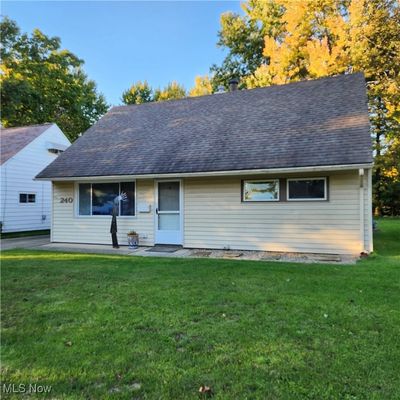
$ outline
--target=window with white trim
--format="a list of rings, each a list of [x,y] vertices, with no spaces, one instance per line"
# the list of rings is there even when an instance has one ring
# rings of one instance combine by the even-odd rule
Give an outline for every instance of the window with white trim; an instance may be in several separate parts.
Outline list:
[[[249,180],[243,181],[243,192],[242,197],[244,202],[254,202],[275,201],[279,201],[279,179],[274,179],[272,180]]]
[[[34,193],[20,193],[19,196],[19,203],[35,203],[36,201],[36,194]]]
[[[305,178],[287,179],[287,200],[289,201],[293,200],[302,201],[323,200],[327,200],[327,178]]]
[[[114,197],[115,198],[122,192],[126,193],[127,197],[126,201],[120,201],[119,203],[118,216],[135,216],[135,182],[109,182],[107,183],[80,183],[78,190],[78,215],[83,216],[112,215]]]

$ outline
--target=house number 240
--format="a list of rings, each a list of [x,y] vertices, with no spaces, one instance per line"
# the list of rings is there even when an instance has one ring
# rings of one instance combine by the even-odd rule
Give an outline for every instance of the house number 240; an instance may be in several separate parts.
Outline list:
[[[73,198],[71,197],[61,197],[60,199],[60,203],[73,203]]]

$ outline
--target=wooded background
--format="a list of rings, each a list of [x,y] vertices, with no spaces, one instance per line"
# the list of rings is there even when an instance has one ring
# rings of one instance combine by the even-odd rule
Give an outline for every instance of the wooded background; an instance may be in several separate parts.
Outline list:
[[[366,76],[375,162],[374,171],[374,213],[380,215],[400,215],[400,9],[397,0],[262,0],[250,0],[242,3],[243,15],[228,12],[221,15],[221,26],[216,44],[229,51],[221,65],[211,65],[209,75],[196,77],[194,87],[188,90],[177,82],[170,82],[163,88],[151,88],[147,82],[136,78],[136,82],[120,95],[123,104],[134,104],[210,94],[215,92],[221,86],[227,88],[230,78],[239,78],[241,90],[360,71]],[[18,126],[55,121],[71,140],[75,139],[103,115],[109,109],[104,96],[98,93],[95,83],[88,78],[83,71],[83,61],[67,50],[62,50],[60,38],[50,38],[37,29],[30,35],[21,32],[15,22],[5,18],[1,21],[1,98],[2,114],[1,119],[3,126]]]

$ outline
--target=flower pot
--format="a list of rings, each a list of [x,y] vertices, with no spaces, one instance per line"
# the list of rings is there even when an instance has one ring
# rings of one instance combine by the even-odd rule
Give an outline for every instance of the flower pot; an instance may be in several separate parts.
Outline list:
[[[127,236],[128,240],[128,245],[130,249],[137,249],[139,245],[139,235],[129,235]]]

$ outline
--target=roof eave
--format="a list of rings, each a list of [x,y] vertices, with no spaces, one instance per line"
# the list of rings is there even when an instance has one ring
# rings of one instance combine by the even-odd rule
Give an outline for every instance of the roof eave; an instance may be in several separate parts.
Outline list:
[[[219,171],[201,172],[174,173],[154,174],[121,175],[93,176],[85,176],[81,177],[77,176],[71,177],[46,177],[42,178],[38,177],[34,180],[43,181],[82,181],[134,179],[149,179],[158,178],[156,179],[171,178],[200,177],[251,175],[265,175],[291,173],[325,172],[330,172],[348,170],[355,170],[372,168],[373,163],[363,163],[361,164],[348,164],[338,165],[316,166],[296,167],[278,168],[262,169],[240,170]]]

